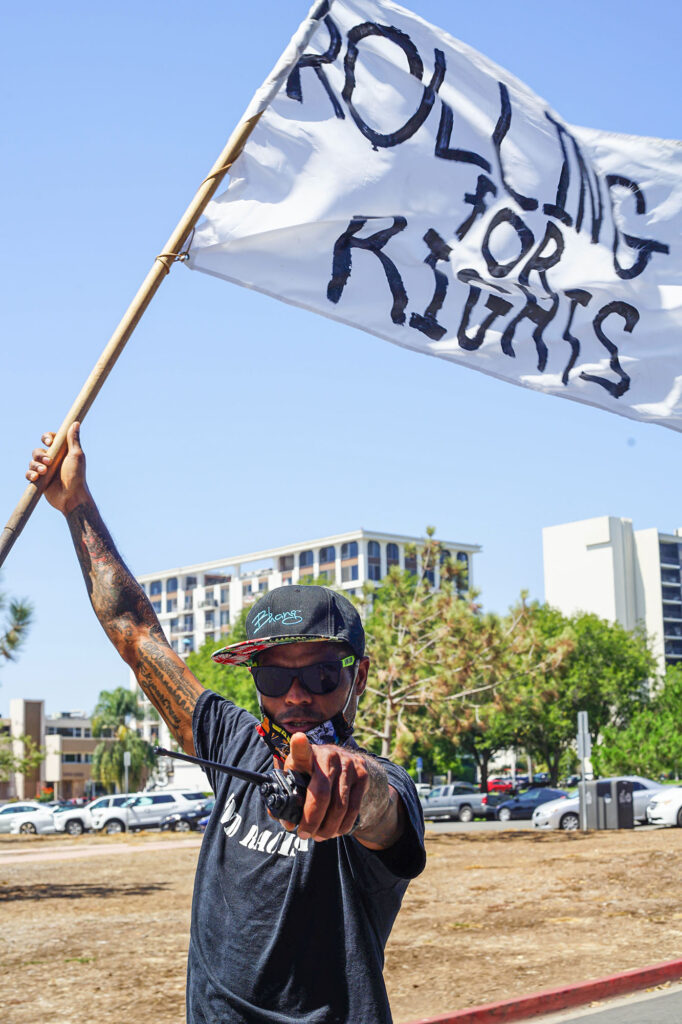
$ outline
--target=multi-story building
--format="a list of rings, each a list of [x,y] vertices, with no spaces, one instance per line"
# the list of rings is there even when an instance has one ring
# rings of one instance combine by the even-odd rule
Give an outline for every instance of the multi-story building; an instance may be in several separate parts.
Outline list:
[[[621,623],[628,630],[642,624],[652,640],[652,648],[663,672],[666,664],[676,664],[682,660],[682,591],[681,586],[682,530],[664,534],[654,528],[635,531],[629,519],[606,516],[551,527],[543,529],[543,552],[546,601],[566,614],[582,611],[592,612],[603,618]]]
[[[243,608],[276,587],[298,583],[308,578],[320,579],[350,595],[357,593],[366,581],[381,582],[392,566],[416,572],[420,571],[419,556],[413,549],[422,543],[422,538],[359,529],[347,533],[303,541],[296,544],[231,556],[208,562],[141,575],[138,579],[150,600],[172,649],[184,657],[208,641],[216,641],[228,632]],[[467,585],[473,585],[472,557],[481,550],[479,545],[454,541],[441,541],[444,557],[455,559],[467,569]],[[150,740],[160,736],[161,745],[167,745],[169,735],[163,724],[147,720],[143,726],[143,735]],[[438,565],[430,575],[435,588],[440,585]],[[131,674],[131,688],[137,684]]]
[[[9,733],[14,757],[21,758],[24,753],[24,737],[30,738],[36,748],[45,748],[46,756],[40,764],[25,774],[13,773],[0,795],[22,799],[35,799],[43,788],[52,787],[55,799],[69,799],[92,794],[91,765],[93,752],[100,740],[92,738],[90,718],[83,711],[67,711],[46,717],[43,700],[26,700],[17,698],[10,701]]]

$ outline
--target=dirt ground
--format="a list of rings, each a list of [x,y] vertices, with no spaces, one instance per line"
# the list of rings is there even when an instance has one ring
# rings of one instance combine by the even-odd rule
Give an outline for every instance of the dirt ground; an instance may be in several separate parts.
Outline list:
[[[476,831],[429,835],[427,871],[410,886],[387,949],[386,976],[395,1022],[407,1022],[474,1005],[682,957],[682,829],[580,834]],[[99,1024],[184,1024],[184,982],[192,883],[199,839],[150,833],[123,837],[0,837],[0,1019],[5,1024]]]

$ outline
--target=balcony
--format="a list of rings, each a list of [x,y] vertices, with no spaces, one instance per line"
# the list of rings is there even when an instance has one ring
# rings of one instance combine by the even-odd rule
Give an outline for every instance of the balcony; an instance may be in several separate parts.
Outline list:
[[[200,609],[209,608],[214,608],[218,607],[219,603],[216,599],[205,599],[197,603]]]

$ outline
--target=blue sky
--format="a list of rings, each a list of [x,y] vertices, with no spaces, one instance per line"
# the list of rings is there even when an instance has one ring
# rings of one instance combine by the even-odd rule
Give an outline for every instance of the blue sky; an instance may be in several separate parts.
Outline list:
[[[604,514],[632,517],[635,528],[682,526],[679,434],[531,392],[406,350],[247,291],[176,267],[155,300],[84,423],[83,434],[93,491],[129,566],[140,573],[357,528],[419,534],[431,523],[442,537],[482,544],[475,576],[485,607],[503,612],[523,588],[542,599],[542,526]],[[270,69],[308,6],[306,2],[194,3],[54,4],[39,0],[3,10],[2,175],[2,401],[0,405],[0,517],[4,524],[21,495],[26,462],[43,429],[59,425],[123,312],[255,90]],[[570,6],[525,0],[523,4],[412,0],[411,8],[515,73],[571,123],[642,135],[679,137],[681,7],[670,0],[645,8],[633,2],[575,0]],[[99,690],[127,683],[127,669],[109,647],[89,606],[65,523],[43,501],[6,562],[0,588],[35,602],[35,624],[19,661],[0,668],[0,715],[14,696],[45,698],[48,712],[94,706]],[[333,440],[340,419],[344,428],[343,450]]]

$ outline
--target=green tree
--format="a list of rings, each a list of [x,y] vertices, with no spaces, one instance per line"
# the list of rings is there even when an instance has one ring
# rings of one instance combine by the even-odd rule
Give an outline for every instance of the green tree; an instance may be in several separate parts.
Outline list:
[[[357,728],[358,737],[377,752],[408,764],[416,753],[427,753],[431,748],[440,760],[449,751],[455,760],[461,710],[467,698],[496,686],[494,665],[499,654],[495,619],[481,615],[473,593],[464,594],[466,581],[461,566],[446,557],[431,527],[419,552],[418,574],[393,567],[377,589],[368,584],[362,598],[368,612],[365,624],[368,652],[374,661]],[[437,565],[440,570],[440,589],[435,589],[433,584]]]
[[[549,605],[522,601],[511,613],[521,619],[518,641],[515,680],[509,687],[508,719],[517,743],[547,765],[552,785],[557,785],[561,761],[575,741],[578,710],[587,711],[594,746],[600,733],[609,726],[622,727],[647,701],[647,680],[655,675],[656,665],[645,635],[639,630],[629,632],[619,625],[582,612],[567,618]]]
[[[14,660],[18,651],[26,639],[28,631],[32,621],[33,609],[30,603],[25,600],[9,599],[6,594],[0,592],[0,613],[3,617],[4,621],[0,635],[0,658],[7,660]]]
[[[139,705],[136,693],[123,687],[119,687],[114,690],[101,692],[93,714],[92,725],[93,736],[103,738],[93,752],[92,777],[106,786],[109,792],[125,783],[124,753],[130,753],[130,766],[128,774],[129,788],[134,789],[139,787],[144,769],[154,767],[156,760],[152,747],[129,726],[130,719],[139,717]]]
[[[0,592],[0,614],[4,619],[0,634],[0,661],[15,660],[18,652],[25,641],[31,624],[33,612],[31,604],[25,600],[9,599],[6,594]],[[7,781],[13,773],[26,774],[36,768],[46,756],[44,749],[37,747],[30,737],[21,736],[13,738],[4,734],[0,739],[0,780]],[[23,744],[22,754],[14,754],[12,744],[14,738]]]
[[[600,744],[593,749],[592,758],[595,769],[601,774],[639,774],[655,777],[672,773],[678,780],[682,771],[682,731],[679,726],[682,715],[682,666],[669,666],[660,689],[654,693],[648,705],[636,712],[625,726],[610,725],[604,729]]]
[[[222,637],[217,641],[206,641],[198,651],[190,654],[187,660],[188,667],[204,686],[226,697],[239,706],[260,718],[260,713],[254,684],[250,673],[245,667],[219,664],[211,660],[212,653],[220,648],[246,639],[245,622],[249,609],[244,607],[238,616],[230,633]]]

